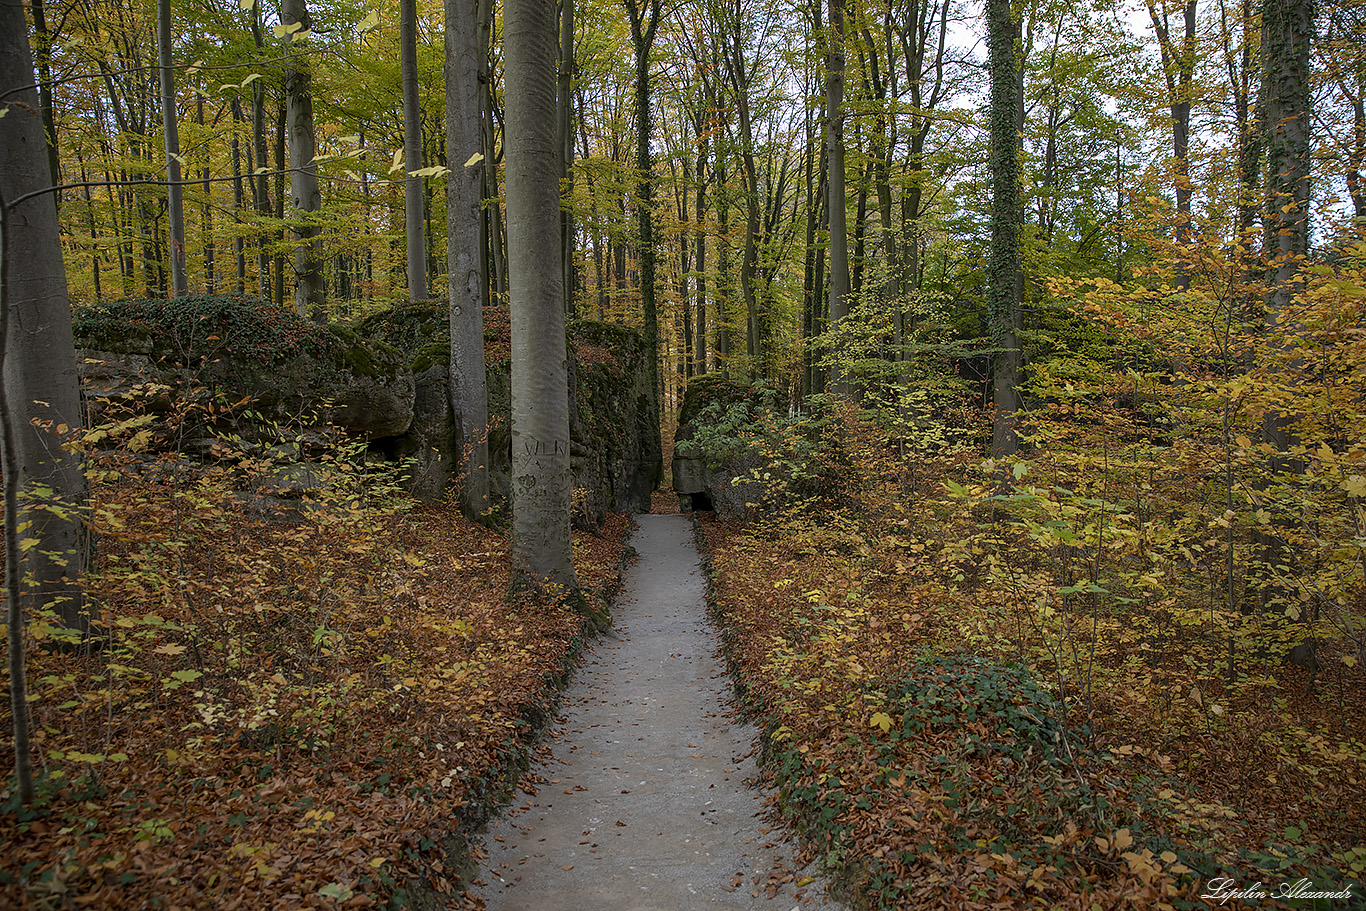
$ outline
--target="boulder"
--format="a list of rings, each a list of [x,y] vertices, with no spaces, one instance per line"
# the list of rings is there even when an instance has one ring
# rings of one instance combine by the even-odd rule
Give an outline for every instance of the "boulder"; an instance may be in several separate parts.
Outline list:
[[[713,453],[708,453],[695,441],[705,406],[715,403],[726,405],[744,404],[757,405],[763,402],[762,394],[748,385],[729,379],[717,372],[692,378],[685,389],[680,409],[672,463],[673,485],[683,511],[712,510],[724,521],[745,521],[753,517],[755,505],[762,499],[763,489],[751,479],[752,471],[758,464],[748,452],[738,451],[719,461]]]
[[[592,526],[600,524],[607,511],[646,511],[662,470],[657,419],[650,404],[648,369],[639,332],[605,324],[577,321],[568,325],[571,417],[571,466],[574,477],[576,519]],[[379,444],[393,456],[414,458],[413,494],[424,499],[439,499],[450,489],[459,460],[448,386],[449,334],[445,305],[439,302],[403,304],[370,316],[356,328],[360,335],[397,348],[407,356],[416,382],[413,422],[405,432]],[[511,464],[510,400],[510,344],[507,312],[499,308],[485,309],[485,356],[489,416],[490,486],[495,498],[506,501],[510,488]]]
[[[270,424],[295,423],[312,415],[368,440],[404,433],[412,422],[415,386],[404,358],[396,349],[371,342],[345,329],[321,326],[258,300],[240,297],[189,296],[168,300],[130,300],[84,307],[73,313],[73,328],[93,424],[107,413],[170,413],[193,402],[216,398],[220,403],[204,421],[178,423],[172,438],[178,449],[209,449],[216,434],[231,433],[249,440],[271,438]]]

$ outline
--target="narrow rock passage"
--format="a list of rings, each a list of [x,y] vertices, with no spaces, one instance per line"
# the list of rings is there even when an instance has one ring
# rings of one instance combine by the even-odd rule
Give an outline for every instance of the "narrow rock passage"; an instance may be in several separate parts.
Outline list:
[[[705,584],[686,517],[642,515],[632,542],[640,559],[628,569],[614,613],[616,638],[599,639],[566,692],[561,717],[553,733],[553,756],[532,769],[545,780],[534,797],[519,793],[509,814],[492,823],[484,841],[488,855],[477,890],[492,911],[684,911],[695,908],[756,909],[835,908],[817,881],[797,886],[812,874],[793,869],[791,848],[760,817],[761,796],[745,784],[758,773],[753,755],[754,728],[737,723],[731,710],[729,680],[716,655],[719,641],[705,614]]]

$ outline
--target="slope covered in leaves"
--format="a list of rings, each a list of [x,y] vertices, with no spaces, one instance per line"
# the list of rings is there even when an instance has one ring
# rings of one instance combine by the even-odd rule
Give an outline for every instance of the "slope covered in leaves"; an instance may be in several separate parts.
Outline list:
[[[462,519],[454,508],[399,505],[385,479],[341,459],[323,463],[320,491],[304,500],[276,499],[279,478],[270,466],[246,460],[231,467],[185,474],[183,463],[167,459],[109,466],[92,516],[101,550],[98,572],[89,585],[111,634],[102,652],[87,656],[59,647],[60,632],[37,622],[30,630],[29,669],[40,799],[22,810],[8,789],[0,829],[6,860],[0,871],[0,905],[11,907],[368,907],[423,890],[455,897],[466,850],[446,837],[466,821],[477,821],[503,790],[584,634],[579,614],[506,596],[508,539]],[[599,534],[575,538],[579,581],[598,599],[613,589],[622,558],[627,519],[613,516]],[[0,760],[12,768],[12,746]]]
[[[782,476],[791,449],[781,442],[781,415],[753,432],[769,448],[766,519],[742,526],[703,517],[700,528],[713,573],[715,613],[745,705],[765,723],[767,767],[779,789],[778,807],[851,884],[859,904],[874,908],[1199,908],[1212,880],[1227,876],[1241,888],[1309,878],[1315,889],[1363,892],[1366,692],[1349,643],[1320,640],[1317,686],[1247,614],[1210,609],[1205,578],[1182,562],[1199,541],[1189,532],[1170,544],[1150,506],[1132,533],[1120,460],[1072,464],[1068,452],[1036,453],[1007,494],[972,451],[915,454],[907,464],[863,418],[838,410],[797,428],[831,479],[817,499],[798,499]],[[1190,511],[1191,478],[1211,464],[1196,438],[1160,463],[1141,462],[1137,496]],[[1098,410],[1091,415],[1112,438],[1134,438],[1132,422]],[[1147,565],[1157,565],[1167,596],[1153,596]],[[1231,676],[1224,656],[1236,647],[1238,672]]]

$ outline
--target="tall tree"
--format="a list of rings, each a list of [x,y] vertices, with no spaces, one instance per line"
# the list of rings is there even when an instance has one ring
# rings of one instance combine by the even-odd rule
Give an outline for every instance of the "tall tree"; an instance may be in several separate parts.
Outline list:
[[[828,326],[833,330],[848,315],[850,287],[845,176],[844,112],[845,58],[844,47],[845,19],[844,0],[829,0],[829,26],[827,31],[826,120],[825,132],[828,175],[827,185],[828,201],[826,209],[829,234],[830,279],[829,293]],[[831,366],[828,387],[833,393],[848,395],[851,389],[847,376],[837,364]]]
[[[573,126],[573,85],[575,52],[574,47],[575,24],[573,0],[560,0],[559,65],[557,88],[557,119],[561,156],[561,175],[564,199],[573,202],[574,131]],[[574,317],[576,292],[575,281],[576,272],[574,259],[575,243],[575,231],[572,205],[566,204],[561,209],[561,256],[567,316]]]
[[[60,160],[53,102],[53,92],[51,72],[51,59],[52,37],[47,28],[44,0],[31,0],[35,45],[33,49],[39,79],[38,90],[41,117],[44,128],[52,185],[60,183]]]
[[[424,178],[416,173],[422,169],[421,115],[417,68],[417,0],[400,0],[400,53],[404,134],[406,254],[409,298],[419,302],[429,298],[426,258],[426,237],[424,217]]]
[[[643,313],[645,342],[655,413],[659,410],[660,388],[658,314],[656,295],[656,255],[653,212],[654,194],[653,164],[650,146],[653,127],[651,100],[650,60],[661,15],[661,0],[645,0],[645,6],[636,0],[624,0],[630,22],[635,61],[634,88],[636,147],[636,174],[635,191],[637,207],[640,278],[640,291]]]
[[[1019,21],[1013,17],[1010,0],[988,0],[986,7],[991,88],[990,101],[991,237],[989,253],[987,291],[989,324],[993,339],[993,401],[995,408],[991,451],[998,456],[1013,455],[1019,447],[1013,420],[1019,405],[1018,380],[1022,354],[1019,343],[1021,288],[1019,225],[1021,216],[1019,135],[1018,118],[1021,104],[1016,49],[1020,38]]]
[[[296,212],[294,266],[296,281],[294,300],[297,314],[315,319],[325,319],[325,275],[322,264],[321,231],[315,219],[321,208],[321,196],[317,177],[316,142],[312,97],[312,74],[310,61],[297,51],[290,54],[284,77],[291,198]],[[305,0],[281,0],[282,31],[292,47],[309,38],[312,25]]]
[[[61,434],[82,424],[82,412],[65,271],[49,163],[46,152],[23,5],[12,3],[0,5],[0,145],[0,196],[7,206],[3,302],[8,324],[3,369],[4,398],[15,422],[12,436],[6,436],[6,471],[12,475],[22,499],[19,521],[26,526],[24,537],[38,542],[24,551],[20,570],[28,582],[17,607],[26,617],[43,608],[53,609],[67,627],[88,630],[89,620],[77,581],[84,569],[86,539],[81,514],[88,492],[78,453],[62,446]]]
[[[1274,324],[1300,286],[1297,276],[1309,247],[1310,132],[1311,112],[1310,53],[1314,22],[1313,0],[1264,0],[1262,19],[1265,108],[1263,114],[1267,162],[1266,231],[1265,253],[1271,265],[1272,286],[1268,300],[1271,320]]]
[[[1189,155],[1189,139],[1193,94],[1193,83],[1196,65],[1197,17],[1197,0],[1185,0],[1182,9],[1184,32],[1179,44],[1171,32],[1165,0],[1156,0],[1163,4],[1160,9],[1153,0],[1148,0],[1148,10],[1158,40],[1171,114],[1177,219],[1175,236],[1178,246],[1174,286],[1180,291],[1189,287],[1189,269],[1184,251],[1191,241],[1191,204],[1193,189],[1191,182]]]
[[[504,21],[506,112],[505,141],[509,288],[512,340],[512,425],[513,571],[522,581],[544,583],[571,589],[576,586],[570,531],[571,482],[569,452],[568,370],[560,257],[544,255],[560,246],[558,165],[560,157],[555,114],[556,97],[557,21],[555,0],[505,0]]]
[[[447,245],[450,349],[449,366],[450,396],[460,450],[461,504],[467,515],[477,517],[488,509],[488,406],[483,334],[484,273],[483,214],[483,131],[479,76],[487,52],[480,40],[477,0],[445,0],[446,147],[450,170],[447,187]]]
[[[183,207],[183,190],[172,55],[170,0],[157,0],[158,26],[157,30],[162,118],[166,168],[168,180],[167,191],[171,270],[171,296],[180,296],[187,292],[185,257],[185,225]]]

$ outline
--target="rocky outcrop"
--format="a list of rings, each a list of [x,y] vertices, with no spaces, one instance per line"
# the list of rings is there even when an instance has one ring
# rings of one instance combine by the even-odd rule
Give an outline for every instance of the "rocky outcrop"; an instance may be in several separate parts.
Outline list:
[[[571,464],[574,477],[576,518],[597,526],[608,511],[646,511],[662,471],[657,418],[651,407],[643,342],[639,333],[617,326],[573,321],[568,328],[571,384]],[[425,499],[437,499],[449,489],[458,460],[448,384],[449,332],[444,304],[436,303],[403,304],[371,316],[358,326],[359,334],[397,348],[408,358],[416,386],[413,422],[407,431],[381,443],[395,456],[413,459],[413,493]],[[505,311],[490,307],[485,313],[485,354],[489,412],[490,481],[494,496],[507,501],[511,470],[509,328]]]
[[[369,442],[373,451],[409,463],[412,493],[422,499],[439,500],[451,489],[458,463],[448,381],[449,335],[446,310],[441,302],[406,304],[383,310],[351,329],[321,326],[250,298],[194,296],[169,300],[124,301],[77,310],[74,325],[92,424],[139,414],[157,415],[148,446],[207,457],[239,452],[243,444],[288,472],[284,490],[270,495],[288,499],[307,475],[309,452],[306,435],[281,433],[280,427],[302,428],[325,421]],[[580,321],[570,325],[571,445],[576,519],[597,526],[608,511],[647,511],[662,469],[657,417],[652,408],[643,340],[633,329]],[[491,308],[485,313],[491,485],[495,496],[507,500],[511,471],[509,327],[506,312]]]
[[[327,421],[358,437],[373,440],[406,433],[413,419],[415,385],[406,360],[397,349],[365,339],[346,329],[320,326],[255,299],[212,296],[189,296],[170,300],[130,300],[82,308],[73,314],[73,328],[82,363],[82,377],[92,423],[128,411],[169,415],[179,409],[173,441],[175,448],[190,452],[211,450],[217,437],[230,434],[252,441],[270,439],[267,426]],[[193,410],[201,419],[183,420]]]
[[[673,490],[678,494],[682,511],[715,511],[720,519],[727,521],[744,521],[752,517],[754,506],[762,497],[763,490],[752,480],[753,470],[760,464],[747,449],[739,448],[729,449],[723,457],[714,451],[707,451],[697,440],[699,430],[705,422],[704,409],[709,405],[758,405],[763,397],[748,385],[728,379],[717,372],[692,378],[685,389],[678,417],[672,464]]]

